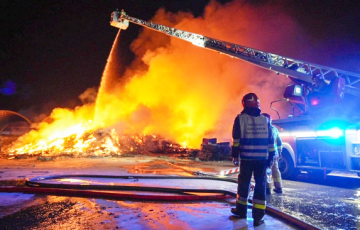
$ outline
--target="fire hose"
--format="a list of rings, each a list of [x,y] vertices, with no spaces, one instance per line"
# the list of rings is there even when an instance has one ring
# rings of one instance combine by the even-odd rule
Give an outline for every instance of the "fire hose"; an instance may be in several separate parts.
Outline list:
[[[236,180],[224,178],[199,177],[195,177],[161,176],[124,176],[102,175],[62,175],[58,176],[39,177],[31,179],[24,184],[30,187],[60,189],[65,190],[69,189],[76,190],[95,190],[118,191],[129,191],[152,192],[164,193],[179,194],[179,195],[171,197],[172,196],[162,196],[169,200],[190,200],[213,199],[227,199],[232,197],[236,197],[236,193],[224,190],[212,189],[185,189],[162,187],[134,186],[120,185],[122,186],[114,185],[95,185],[73,184],[62,184],[44,183],[40,181],[45,180],[50,180],[68,178],[74,177],[79,178],[101,178],[124,179],[130,179],[134,180],[145,179],[188,179],[217,180],[230,182],[237,183]],[[136,197],[143,198],[149,200],[155,200],[160,196],[154,195],[137,195],[125,194],[129,198],[133,197],[135,199]],[[214,194],[223,194],[221,195],[206,195],[196,196],[192,193],[205,194],[211,193]],[[119,194],[120,199],[124,194]],[[105,194],[110,192],[104,192],[101,194]],[[110,194],[114,194],[112,191]]]
[[[237,183],[237,180],[233,178],[220,178],[212,176],[204,177],[162,176],[132,176],[96,175],[54,175],[56,176],[40,177],[33,178],[25,182],[26,187],[0,187],[0,192],[19,192],[64,196],[88,197],[92,197],[110,199],[150,200],[157,201],[185,201],[208,200],[217,200],[235,198],[237,193],[225,190],[213,189],[187,189],[177,188],[159,187],[115,185],[100,185],[74,184],[44,183],[43,180],[52,180],[68,178],[102,178],[125,179],[139,180],[140,179],[166,179],[207,180],[224,181],[233,183]],[[277,218],[282,219],[302,229],[320,229],[312,225],[302,221],[281,211],[267,205],[266,210],[267,213]],[[123,193],[118,191],[131,191],[146,192],[169,193],[175,195],[166,195]],[[251,199],[248,203],[252,203]]]

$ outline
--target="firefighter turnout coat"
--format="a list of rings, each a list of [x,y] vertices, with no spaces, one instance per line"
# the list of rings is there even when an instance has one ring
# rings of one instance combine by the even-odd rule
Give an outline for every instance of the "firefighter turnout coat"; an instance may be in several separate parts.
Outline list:
[[[246,160],[265,160],[272,159],[275,153],[274,138],[274,133],[270,130],[272,130],[268,120],[264,115],[260,115],[260,109],[256,108],[246,108],[242,113],[237,116],[234,122],[233,131],[233,141],[232,150],[231,154],[233,158],[238,158],[240,153],[240,158]],[[269,153],[271,154],[269,159]]]

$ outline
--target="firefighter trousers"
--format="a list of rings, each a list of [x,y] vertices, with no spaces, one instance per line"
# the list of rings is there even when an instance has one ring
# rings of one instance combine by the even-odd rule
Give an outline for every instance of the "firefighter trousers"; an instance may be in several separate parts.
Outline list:
[[[273,165],[271,169],[272,173],[272,178],[274,182],[274,187],[277,188],[282,188],[282,181],[281,174],[279,169],[278,164],[279,157],[277,155],[275,158],[274,156],[274,161]],[[271,188],[271,183],[268,183],[267,181],[267,188]]]
[[[265,178],[266,174],[266,160],[243,160],[242,158],[240,165],[240,172],[238,176],[238,182],[237,203],[236,208],[241,216],[246,216],[247,212],[247,204],[249,192],[251,178],[253,173],[254,173],[255,184],[253,200],[253,205],[252,216],[255,222],[261,220],[265,214],[266,202],[266,182]]]

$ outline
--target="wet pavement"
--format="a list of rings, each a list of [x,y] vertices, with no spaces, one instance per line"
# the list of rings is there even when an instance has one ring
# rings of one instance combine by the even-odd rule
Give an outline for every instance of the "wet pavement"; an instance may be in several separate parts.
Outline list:
[[[334,177],[328,176],[326,180],[320,179],[308,179],[304,176],[296,179],[298,181],[283,180],[283,194],[272,193],[271,195],[267,197],[267,204],[321,229],[360,229],[360,178],[354,178]],[[313,183],[303,182],[307,180]]]
[[[229,214],[230,203],[224,201],[202,202],[141,202],[78,198],[70,197],[46,196],[46,198],[37,197],[37,204],[21,209],[1,219],[0,224],[1,229],[135,229],[228,229],[296,229],[270,216],[265,216],[265,225],[254,228],[252,218],[244,219],[239,219]],[[251,217],[251,209],[248,209],[248,216]]]
[[[125,201],[37,195],[17,193],[0,193],[0,199],[7,202],[0,202],[0,228],[5,229],[13,223],[22,223],[16,216],[23,216],[27,213],[39,213],[37,218],[30,217],[29,223],[35,223],[34,228],[43,229],[71,226],[75,229],[175,229],[182,225],[184,229],[296,229],[288,224],[269,215],[265,217],[266,225],[254,228],[251,217],[251,209],[248,210],[248,219],[238,219],[230,214],[230,208],[234,203],[235,199],[216,201],[186,202],[153,202]],[[278,194],[274,193],[267,197],[267,204],[321,229],[360,229],[360,223],[359,214],[360,206],[359,178],[347,178],[339,177],[334,179],[330,176],[325,180],[315,181],[307,184],[307,178],[301,178],[296,181],[284,180],[284,194]],[[189,171],[206,173],[214,175],[225,169],[233,167],[230,162],[198,162],[176,159],[153,157],[134,157],[130,158],[69,159],[64,158],[48,161],[39,161],[35,159],[6,160],[0,159],[0,182],[30,178],[60,174],[143,175],[171,175],[190,176]],[[231,191],[236,191],[236,184],[227,182],[210,182],[206,180],[196,182],[192,180],[168,180],[161,182],[143,180],[130,182],[137,184],[142,183],[146,186],[205,188],[214,187]],[[124,184],[129,182],[121,181],[108,181],[96,180],[90,179],[85,182],[101,184],[111,183]],[[58,180],[57,183],[78,183],[85,178],[76,178],[79,180]],[[53,218],[58,215],[62,218]],[[329,185],[336,184],[336,187]],[[172,167],[174,163],[177,167]],[[46,215],[46,219],[41,218]]]

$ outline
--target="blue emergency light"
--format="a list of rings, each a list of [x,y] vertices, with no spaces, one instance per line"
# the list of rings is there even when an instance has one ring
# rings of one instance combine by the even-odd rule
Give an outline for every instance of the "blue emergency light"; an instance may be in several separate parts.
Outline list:
[[[340,128],[334,127],[336,128],[332,128],[327,130],[320,130],[316,131],[316,136],[320,137],[321,136],[325,136],[333,138],[338,138],[344,135],[343,129],[342,131]]]

